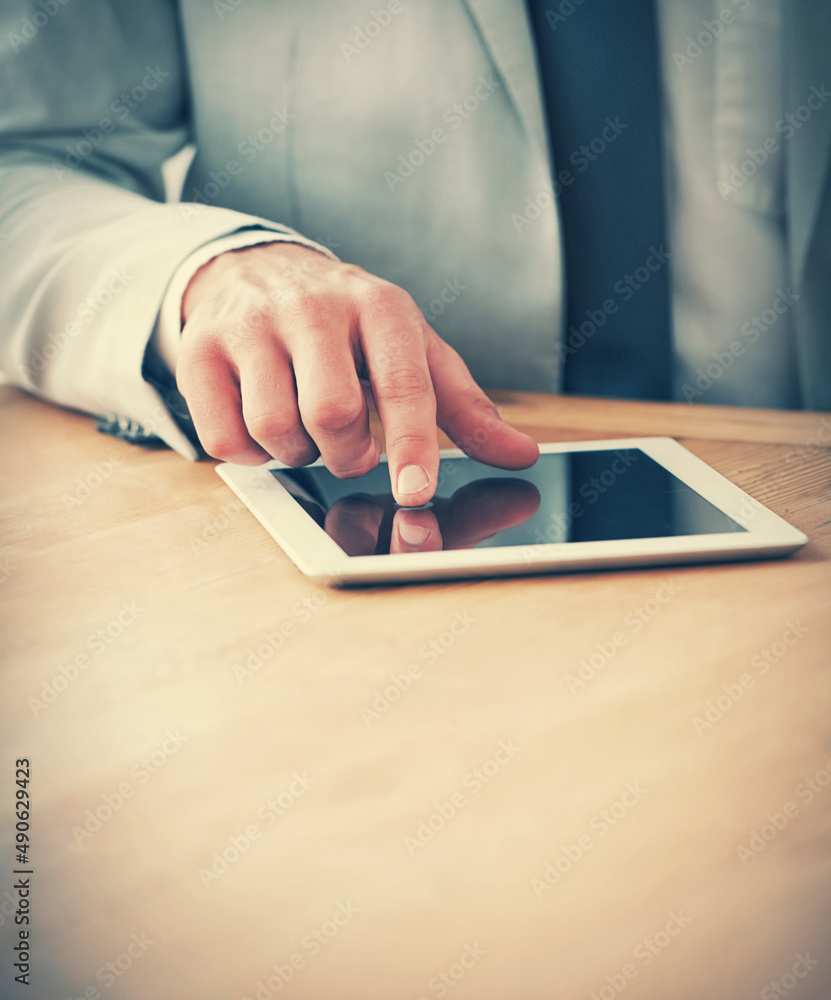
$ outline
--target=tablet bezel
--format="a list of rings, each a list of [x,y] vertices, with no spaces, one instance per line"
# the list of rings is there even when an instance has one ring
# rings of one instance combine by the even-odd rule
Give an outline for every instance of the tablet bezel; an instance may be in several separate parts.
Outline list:
[[[539,445],[541,454],[636,448],[646,454],[747,530],[740,532],[601,541],[572,542],[479,548],[432,552],[359,556],[348,556],[301,507],[270,471],[288,467],[276,460],[254,467],[222,463],[215,469],[303,573],[319,583],[342,585],[452,578],[535,574],[622,567],[770,558],[789,554],[809,541],[805,535],[755,500],[671,437],[646,437],[562,442]],[[467,457],[458,449],[442,449],[441,458]]]

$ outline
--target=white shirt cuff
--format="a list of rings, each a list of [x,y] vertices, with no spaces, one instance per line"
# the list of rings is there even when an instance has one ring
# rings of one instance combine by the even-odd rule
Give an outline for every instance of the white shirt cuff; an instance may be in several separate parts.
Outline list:
[[[225,252],[246,247],[275,242],[288,242],[309,247],[335,260],[339,259],[324,246],[296,234],[262,229],[246,228],[212,241],[200,247],[184,260],[171,279],[161,305],[158,320],[151,339],[151,345],[173,375],[175,374],[181,330],[181,310],[183,296],[191,279],[200,268],[213,258]]]

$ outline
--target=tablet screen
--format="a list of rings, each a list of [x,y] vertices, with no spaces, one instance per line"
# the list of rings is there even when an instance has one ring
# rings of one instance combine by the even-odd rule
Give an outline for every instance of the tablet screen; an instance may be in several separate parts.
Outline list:
[[[348,555],[389,554],[393,525],[408,522],[418,529],[413,537],[426,530],[431,538],[429,549],[458,549],[491,546],[516,546],[738,532],[744,528],[638,448],[542,454],[533,468],[519,471],[500,470],[461,456],[441,459],[437,491],[430,504],[417,508],[399,508],[392,498],[386,462],[359,479],[339,479],[322,466],[271,471],[304,510],[317,521]],[[422,551],[417,544],[394,551]]]

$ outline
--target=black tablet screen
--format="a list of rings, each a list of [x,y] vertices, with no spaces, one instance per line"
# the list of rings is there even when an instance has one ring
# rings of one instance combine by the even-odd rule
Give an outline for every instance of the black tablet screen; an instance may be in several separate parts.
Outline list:
[[[385,554],[391,551],[399,552],[496,546],[516,546],[736,532],[746,530],[638,448],[544,454],[532,468],[520,471],[499,470],[467,458],[442,458],[435,497],[429,506],[400,509],[393,500],[386,463],[359,479],[339,479],[323,467],[277,470],[272,473],[305,509],[349,555]]]

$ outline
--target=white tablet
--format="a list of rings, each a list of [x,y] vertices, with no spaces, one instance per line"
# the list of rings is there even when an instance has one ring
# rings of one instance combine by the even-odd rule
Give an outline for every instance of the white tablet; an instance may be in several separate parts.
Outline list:
[[[484,465],[455,450],[442,450],[436,495],[429,505],[403,509],[393,501],[385,455],[375,470],[358,479],[338,479],[320,463],[291,470],[276,461],[254,468],[225,463],[216,470],[277,541],[301,571],[316,580],[334,585],[591,570],[617,567],[753,559],[787,555],[807,543],[807,537],[760,504],[674,440],[654,437],[540,445],[540,459],[529,470],[507,471]]]

